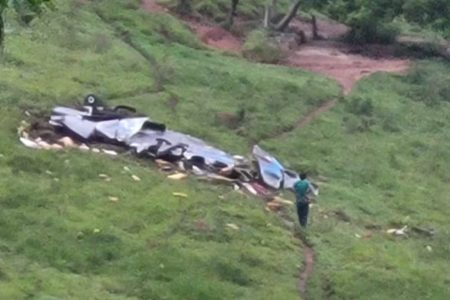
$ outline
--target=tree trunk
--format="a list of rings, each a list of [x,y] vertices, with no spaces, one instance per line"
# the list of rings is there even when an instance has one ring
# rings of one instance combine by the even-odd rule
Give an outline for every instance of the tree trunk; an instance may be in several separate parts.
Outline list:
[[[292,5],[289,10],[289,11],[286,15],[275,27],[276,30],[280,31],[284,31],[294,17],[295,17],[298,10],[300,6],[302,0],[296,0]]]
[[[192,10],[191,4],[191,0],[179,0],[176,9],[178,13],[183,14],[190,14]]]
[[[264,28],[268,28],[270,26],[271,12],[272,7],[270,5],[266,5],[265,7],[265,11],[263,24]]]
[[[4,48],[4,37],[5,33],[4,32],[4,24],[3,15],[3,11],[0,11],[0,57],[2,56]]]
[[[278,0],[272,0],[271,16],[270,16],[271,18],[276,16],[277,14],[277,6]]]
[[[229,28],[233,25],[234,21],[234,17],[235,17],[237,13],[237,7],[239,3],[239,0],[231,0],[231,7],[230,11],[226,25],[227,28]]]
[[[314,15],[312,15],[311,23],[312,29],[313,40],[317,40],[321,38],[320,37],[318,33],[318,29],[316,16]]]

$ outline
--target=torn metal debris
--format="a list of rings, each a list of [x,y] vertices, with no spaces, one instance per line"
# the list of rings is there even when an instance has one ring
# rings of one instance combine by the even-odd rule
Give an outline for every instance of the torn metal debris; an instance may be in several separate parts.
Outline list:
[[[210,181],[222,182],[245,190],[251,194],[271,199],[282,189],[292,189],[294,184],[299,178],[298,173],[287,169],[274,157],[257,145],[252,148],[253,159],[248,159],[244,157],[230,154],[212,146],[200,139],[189,135],[167,129],[165,124],[156,122],[148,117],[137,114],[135,109],[127,106],[118,106],[112,109],[104,106],[95,95],[88,95],[85,99],[83,107],[75,108],[58,106],[53,109],[49,121],[54,132],[59,134],[55,142],[47,141],[41,136],[27,132],[27,124],[23,123],[19,129],[20,140],[27,147],[38,149],[51,149],[74,148],[112,155],[117,155],[117,147],[130,151],[141,157],[152,159],[163,171],[169,173],[168,178],[178,180],[187,177],[186,173],[190,173]],[[311,185],[312,196],[317,196],[318,192],[317,186]],[[100,143],[109,149],[99,148],[91,146]],[[272,202],[271,207],[279,206],[281,202]],[[140,181],[139,177],[132,175],[134,181]]]

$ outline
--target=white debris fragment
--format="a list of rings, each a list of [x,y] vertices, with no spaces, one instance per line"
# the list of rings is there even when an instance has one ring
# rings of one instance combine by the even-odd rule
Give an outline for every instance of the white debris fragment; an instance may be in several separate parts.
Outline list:
[[[196,166],[193,166],[192,169],[192,173],[197,176],[201,176],[205,175],[205,171],[202,170]]]
[[[101,152],[100,149],[96,148],[92,148],[91,151],[95,153],[100,153]]]
[[[119,198],[117,197],[111,196],[107,198],[112,202],[118,202],[119,200]]]
[[[89,151],[90,149],[87,145],[83,143],[83,145],[82,143],[79,147],[80,150],[85,151]]]
[[[227,226],[227,227],[232,229],[235,230],[239,230],[239,228],[236,224],[230,223],[229,223],[225,225]]]
[[[254,195],[258,195],[257,191],[255,190],[253,186],[248,183],[242,183],[243,187],[244,187],[248,190],[247,191]]]
[[[134,181],[141,181],[141,179],[136,175],[132,174],[131,177]]]
[[[187,177],[187,174],[183,173],[177,173],[167,176],[168,179],[176,180],[180,180],[183,179]]]
[[[116,151],[112,150],[102,149],[103,153],[108,154],[106,155],[117,156],[118,154]]]
[[[70,137],[66,136],[61,138],[58,141],[58,143],[62,145],[63,147],[68,148],[72,148],[76,147],[76,145],[74,141]]]
[[[407,233],[406,232],[408,228],[408,227],[406,224],[405,226],[399,229],[391,228],[393,229],[388,229],[387,232],[389,234],[393,234],[399,236],[405,236]]]
[[[431,246],[429,245],[427,245],[426,248],[429,252],[432,252],[433,250]]]
[[[50,149],[57,150],[62,150],[64,147],[58,144],[51,144],[50,147]]]
[[[185,193],[175,192],[171,194],[176,197],[186,198],[189,196]]]
[[[41,146],[37,143],[34,141],[27,138],[21,137],[20,136],[20,140],[23,145],[29,148],[36,149],[41,149]]]
[[[125,172],[129,172],[130,174],[131,171],[129,167],[125,166],[124,165],[123,169]]]

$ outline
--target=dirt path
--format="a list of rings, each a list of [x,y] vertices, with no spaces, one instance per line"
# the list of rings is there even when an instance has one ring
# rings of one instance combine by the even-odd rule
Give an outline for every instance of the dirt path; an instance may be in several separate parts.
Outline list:
[[[322,114],[332,109],[337,103],[337,99],[334,99],[327,102],[326,102],[319,107],[315,109],[302,118],[298,120],[293,129],[297,129],[305,127],[317,118]],[[286,133],[283,133],[282,137],[286,136],[289,132],[284,132]]]
[[[314,270],[315,258],[315,254],[314,250],[303,241],[304,249],[304,266],[301,272],[300,277],[299,284],[299,288],[300,296],[301,294],[303,300],[307,300],[307,284],[310,277],[311,277]]]

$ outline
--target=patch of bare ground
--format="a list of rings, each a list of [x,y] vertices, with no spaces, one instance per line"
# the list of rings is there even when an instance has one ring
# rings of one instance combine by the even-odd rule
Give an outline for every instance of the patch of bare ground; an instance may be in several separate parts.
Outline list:
[[[315,41],[301,46],[296,50],[289,52],[285,63],[290,66],[300,67],[311,71],[325,75],[338,81],[344,89],[344,93],[347,94],[351,91],[355,84],[364,77],[379,72],[404,73],[409,69],[410,61],[406,59],[400,59],[389,55],[389,48],[384,49],[382,46],[373,46],[378,48],[376,57],[358,54],[359,50],[353,47],[343,43],[332,41]],[[383,53],[386,52],[386,57]]]

